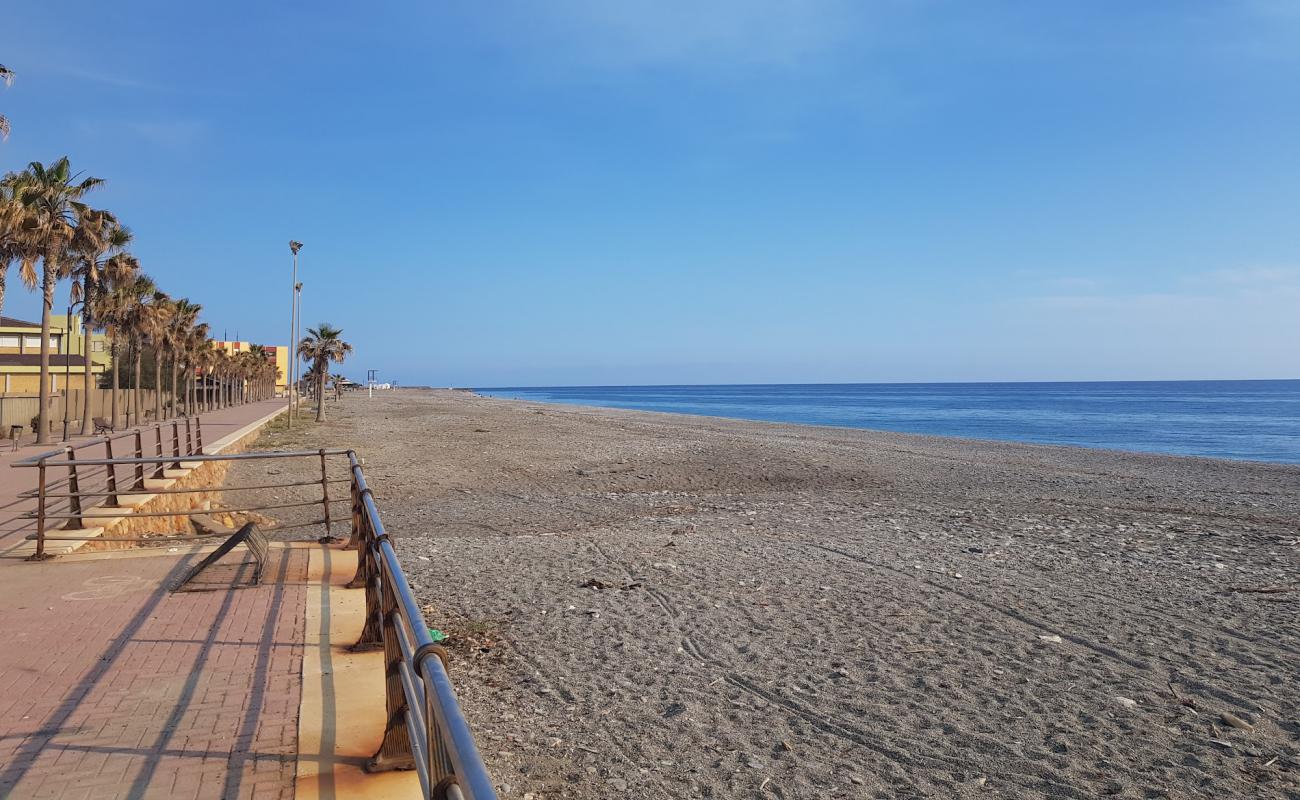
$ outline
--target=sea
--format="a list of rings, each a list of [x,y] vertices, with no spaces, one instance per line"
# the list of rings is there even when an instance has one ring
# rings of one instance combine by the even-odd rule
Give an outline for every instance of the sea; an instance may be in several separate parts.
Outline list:
[[[1300,464],[1300,380],[1223,381],[830,384],[525,387],[476,389],[484,395],[542,402],[692,414],[741,419],[882,430],[909,433]]]

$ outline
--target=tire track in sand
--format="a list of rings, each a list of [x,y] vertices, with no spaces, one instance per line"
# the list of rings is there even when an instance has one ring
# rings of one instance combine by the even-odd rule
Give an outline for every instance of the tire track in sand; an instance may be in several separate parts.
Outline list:
[[[725,664],[710,656],[689,634],[682,632],[681,650],[693,660],[715,673],[721,671],[723,680],[729,685],[753,697],[781,708],[790,714],[803,720],[818,730],[883,757],[896,765],[909,769],[922,769],[964,771],[970,767],[969,761],[949,756],[915,754],[921,743],[905,740],[906,744],[916,744],[912,754],[886,745],[862,728],[830,715],[825,715],[780,694],[763,688],[738,673],[729,670]],[[1030,764],[1022,776],[1039,782],[1032,786],[1025,784],[1025,788],[1050,789],[1054,796],[1082,800],[1088,800],[1090,796],[1058,781],[1048,769],[1039,764]],[[669,617],[672,623],[677,623],[682,614],[664,593],[643,584],[642,588]],[[637,579],[635,571],[626,563],[610,555],[594,541],[587,539],[587,544],[608,562],[619,567],[629,579]]]

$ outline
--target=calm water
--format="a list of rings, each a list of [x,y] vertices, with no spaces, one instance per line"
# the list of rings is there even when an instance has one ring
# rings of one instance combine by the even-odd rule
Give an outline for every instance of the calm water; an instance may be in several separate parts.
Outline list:
[[[1107,448],[1175,454],[1300,463],[1300,380],[1278,381],[1233,381],[945,384],[847,384],[503,388],[478,390],[483,394],[516,399],[728,417],[744,419],[865,428],[915,433]]]

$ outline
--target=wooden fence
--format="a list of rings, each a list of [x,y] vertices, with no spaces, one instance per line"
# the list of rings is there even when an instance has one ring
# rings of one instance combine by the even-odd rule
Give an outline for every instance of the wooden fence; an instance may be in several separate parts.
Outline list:
[[[22,426],[23,433],[29,434],[33,432],[32,421],[39,413],[39,394],[0,393],[0,437],[8,439],[12,426]],[[83,390],[54,393],[50,400],[50,412],[48,416],[51,431],[58,433],[62,431],[65,399],[69,402],[68,413],[70,431],[79,432],[84,400]],[[91,389],[90,416],[108,419],[112,416],[112,389]],[[144,414],[143,421],[152,421],[155,398],[155,389],[141,389],[141,407]],[[128,409],[133,402],[131,398],[132,390],[120,389],[118,393],[118,406],[119,426],[123,423]],[[168,415],[165,405],[169,394],[164,392],[164,416]]]

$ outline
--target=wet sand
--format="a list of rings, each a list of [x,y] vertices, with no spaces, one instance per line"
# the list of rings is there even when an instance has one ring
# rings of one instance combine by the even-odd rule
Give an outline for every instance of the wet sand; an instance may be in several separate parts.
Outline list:
[[[355,446],[431,623],[452,635],[453,679],[503,797],[1066,798],[1300,798],[1300,590],[1300,467],[1144,455],[537,404],[445,392],[404,391],[344,398],[323,427],[270,436],[269,445]]]

